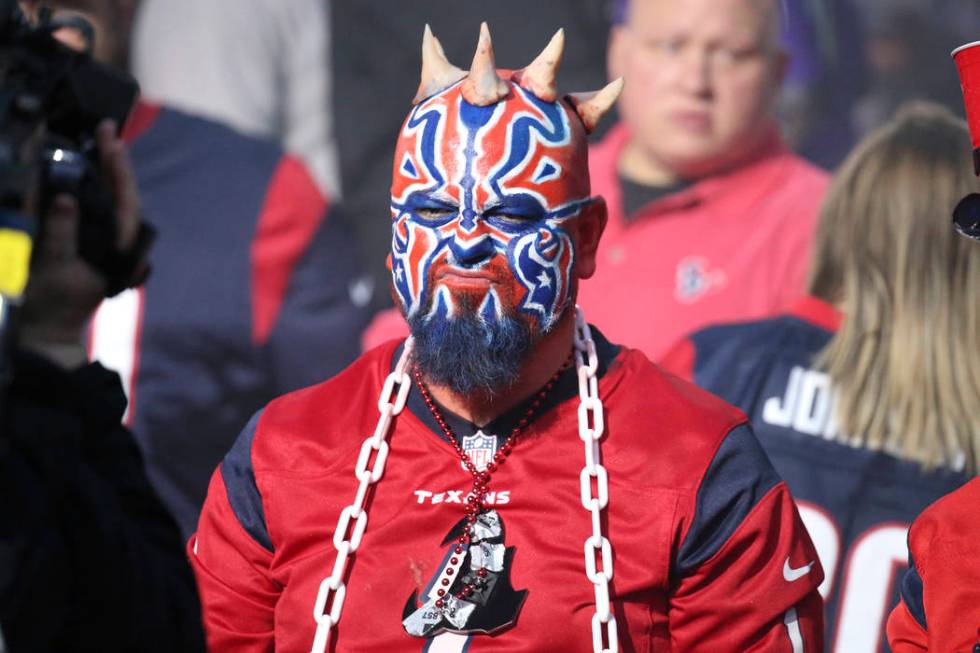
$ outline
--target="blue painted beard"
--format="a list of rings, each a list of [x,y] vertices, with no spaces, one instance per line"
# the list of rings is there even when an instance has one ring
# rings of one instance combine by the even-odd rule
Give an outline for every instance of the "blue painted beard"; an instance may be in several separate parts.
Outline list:
[[[460,395],[479,393],[491,395],[508,388],[517,380],[521,367],[532,347],[544,333],[534,330],[528,320],[505,314],[498,314],[488,321],[471,299],[464,297],[456,300],[452,318],[440,297],[435,310],[416,313],[408,318],[408,323],[415,342],[413,353],[414,362],[429,382],[446,387]]]

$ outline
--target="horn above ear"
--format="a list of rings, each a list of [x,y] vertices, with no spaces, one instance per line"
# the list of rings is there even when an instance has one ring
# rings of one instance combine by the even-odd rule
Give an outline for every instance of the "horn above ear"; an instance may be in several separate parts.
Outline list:
[[[463,97],[468,103],[478,106],[485,106],[496,103],[507,96],[509,89],[505,81],[497,75],[491,38],[487,24],[483,21],[477,48],[470,69],[462,86],[461,92]]]
[[[566,96],[573,106],[580,117],[587,132],[591,132],[605,114],[617,100],[622,90],[624,83],[623,77],[619,77],[608,84],[599,91],[582,93],[574,93]]]
[[[433,34],[428,23],[424,29],[422,45],[422,64],[420,85],[412,104],[414,105],[457,82],[465,77],[467,73],[449,62],[439,41]]]
[[[557,86],[556,82],[557,72],[560,65],[564,47],[564,29],[559,29],[539,55],[525,68],[514,73],[512,78],[523,88],[529,91],[543,101],[552,102],[557,99]]]

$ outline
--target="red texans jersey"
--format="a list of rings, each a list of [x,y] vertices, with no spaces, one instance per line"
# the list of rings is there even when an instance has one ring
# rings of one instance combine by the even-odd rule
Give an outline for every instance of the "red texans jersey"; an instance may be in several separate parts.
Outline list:
[[[759,446],[742,412],[657,368],[637,351],[614,347],[595,332],[600,358],[599,392],[604,405],[606,431],[601,443],[602,461],[608,472],[609,499],[602,531],[612,543],[615,573],[609,587],[621,651],[781,651],[797,653],[822,651],[822,603],[817,588],[824,575],[790,495]],[[581,506],[579,477],[585,463],[577,416],[579,403],[575,368],[568,368],[558,380],[548,401],[522,433],[505,463],[493,473],[487,502],[501,519],[509,575],[504,616],[490,634],[445,632],[429,637],[411,636],[404,627],[445,563],[453,527],[460,522],[471,478],[414,387],[405,410],[393,420],[384,474],[368,501],[368,526],[348,572],[342,617],[330,640],[334,651],[592,651],[591,620],[596,609],[594,587],[586,576],[583,546],[592,533],[589,512]],[[309,651],[316,628],[313,611],[321,579],[330,575],[336,555],[332,540],[340,512],[353,501],[357,486],[354,471],[361,445],[378,423],[378,396],[401,347],[393,341],[368,353],[331,381],[276,399],[254,417],[213,477],[196,535],[187,544],[200,587],[210,649],[214,652]],[[525,412],[522,406],[480,428],[446,413],[456,437],[492,440]]]
[[[977,516],[980,503],[980,479],[975,479],[928,507],[914,522],[909,532],[910,566],[902,582],[901,593],[902,599],[892,612],[887,625],[888,641],[893,653],[917,653],[927,651],[949,653],[972,653],[980,650],[980,521]]]

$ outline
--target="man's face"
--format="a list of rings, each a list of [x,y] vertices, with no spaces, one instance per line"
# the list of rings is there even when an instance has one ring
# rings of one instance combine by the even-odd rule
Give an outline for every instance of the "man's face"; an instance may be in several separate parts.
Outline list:
[[[511,82],[508,99],[482,108],[463,101],[459,83],[418,104],[408,116],[396,147],[391,197],[393,235],[390,262],[396,295],[410,324],[438,323],[474,317],[490,332],[506,318],[521,321],[532,335],[548,332],[571,302],[575,273],[575,242],[569,225],[590,201],[584,130],[578,117],[564,102],[545,103]]]
[[[708,174],[744,157],[772,127],[773,104],[784,69],[784,55],[777,45],[778,16],[774,0],[632,0],[626,24],[614,30],[610,47],[610,68],[613,76],[623,75],[627,81],[620,100],[620,110],[640,151],[677,175],[690,178]]]

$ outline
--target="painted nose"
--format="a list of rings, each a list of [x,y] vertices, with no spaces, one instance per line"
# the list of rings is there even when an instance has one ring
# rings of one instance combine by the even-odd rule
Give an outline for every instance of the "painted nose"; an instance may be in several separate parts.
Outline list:
[[[464,267],[472,267],[480,264],[488,260],[493,256],[494,250],[493,240],[486,234],[472,238],[462,238],[457,233],[449,243],[449,249],[453,256],[455,264]]]

